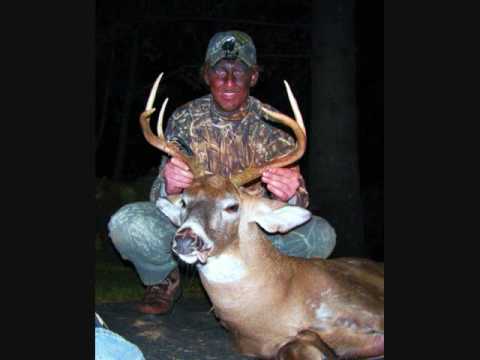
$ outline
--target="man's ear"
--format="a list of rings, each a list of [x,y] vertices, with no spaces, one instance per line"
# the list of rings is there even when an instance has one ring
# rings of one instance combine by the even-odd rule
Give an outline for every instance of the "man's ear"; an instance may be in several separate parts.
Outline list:
[[[202,72],[203,78],[205,82],[206,85],[209,86],[210,86],[208,76],[208,71],[209,69],[208,65],[205,65],[203,68]]]
[[[252,74],[250,80],[250,87],[254,87],[258,81],[259,77],[259,72],[257,68],[255,66],[252,71]]]
[[[265,212],[255,215],[255,222],[265,230],[270,233],[274,233],[278,232],[283,233],[287,232],[311,219],[311,213],[306,209],[301,207],[285,205],[285,206]]]

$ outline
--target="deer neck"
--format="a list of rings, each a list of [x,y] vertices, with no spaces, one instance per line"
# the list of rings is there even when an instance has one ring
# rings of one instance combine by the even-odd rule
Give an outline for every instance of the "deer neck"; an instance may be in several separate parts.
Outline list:
[[[263,269],[276,264],[281,256],[279,252],[268,239],[256,223],[242,220],[239,225],[239,230],[238,239],[239,237],[238,248],[239,256],[249,268],[258,269]]]
[[[265,236],[255,223],[245,223],[240,226],[238,239],[225,251],[214,257],[208,259],[207,264],[198,267],[202,282],[214,307],[216,314],[228,328],[232,328],[242,330],[244,325],[264,312],[272,306],[272,302],[284,293],[282,286],[272,287],[272,284],[282,284],[290,275],[291,269],[288,262],[282,262],[285,258],[272,244]]]
[[[252,278],[254,284],[259,283],[264,284],[266,280],[262,278],[267,274],[265,270],[273,267],[277,262],[277,258],[281,256],[268,239],[264,237],[263,233],[259,230],[255,224],[248,225],[248,234],[240,235],[219,253],[209,257],[206,264],[200,264],[197,266],[203,282],[206,282],[215,287],[221,287],[238,286],[243,282],[247,282],[252,286]]]

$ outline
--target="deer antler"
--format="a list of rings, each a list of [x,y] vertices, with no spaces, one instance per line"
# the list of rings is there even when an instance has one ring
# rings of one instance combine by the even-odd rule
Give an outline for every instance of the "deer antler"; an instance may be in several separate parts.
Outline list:
[[[298,106],[298,104],[290,88],[288,83],[284,81],[287,93],[296,121],[290,117],[281,113],[273,112],[262,105],[262,110],[266,116],[267,119],[287,126],[292,129],[297,140],[296,149],[289,153],[273,159],[266,163],[258,167],[249,167],[242,172],[231,177],[231,180],[237,187],[248,183],[260,177],[267,168],[278,168],[287,166],[293,163],[302,157],[306,148],[306,132],[302,116]]]
[[[157,126],[157,136],[153,133],[150,127],[150,117],[156,109],[153,106],[158,86],[163,76],[162,72],[157,78],[152,88],[148,98],[145,110],[140,116],[140,123],[144,136],[148,143],[162,151],[173,157],[177,157],[187,164],[195,177],[198,177],[204,175],[198,163],[195,158],[184,154],[175,143],[169,142],[166,141],[163,131],[163,121],[164,113],[168,99],[167,97],[163,103],[159,114]]]

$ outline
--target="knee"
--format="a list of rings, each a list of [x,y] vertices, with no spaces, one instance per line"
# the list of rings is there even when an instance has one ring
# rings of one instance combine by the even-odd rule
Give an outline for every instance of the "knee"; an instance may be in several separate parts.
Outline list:
[[[315,230],[314,231],[319,241],[314,242],[318,247],[317,251],[322,258],[327,258],[333,251],[336,245],[336,233],[335,229],[331,226],[329,222],[324,219],[316,216],[311,219],[314,221]]]
[[[336,355],[320,337],[318,334],[310,330],[304,330],[299,332],[293,340],[282,346],[277,354],[276,359],[282,360],[285,359],[315,359],[319,360],[324,359],[337,359]]]
[[[139,202],[125,205],[116,212],[111,218],[108,225],[109,231],[109,235],[114,245],[120,253],[129,253],[130,258],[132,252],[150,256],[155,253],[164,253],[170,250],[171,240],[173,239],[176,229],[169,221],[167,217],[150,202]]]
[[[130,237],[130,234],[134,234],[139,231],[142,232],[142,227],[145,227],[145,222],[152,211],[155,211],[153,204],[147,203],[133,203],[122,206],[116,213],[114,213],[111,217],[108,224],[109,235],[115,245],[116,244],[121,241]]]
[[[121,230],[128,230],[128,227],[131,226],[132,222],[135,218],[134,214],[136,213],[136,204],[127,204],[115,212],[111,217],[108,223],[108,227],[109,233],[124,232]]]
[[[324,219],[323,218],[319,218],[319,231],[323,239],[327,240],[326,241],[335,243],[336,241],[336,234],[335,230],[331,225],[331,224]]]

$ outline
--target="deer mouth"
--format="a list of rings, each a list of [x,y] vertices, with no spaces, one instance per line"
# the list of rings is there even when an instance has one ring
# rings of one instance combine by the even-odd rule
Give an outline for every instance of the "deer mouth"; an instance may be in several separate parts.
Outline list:
[[[203,264],[205,264],[207,261],[209,255],[212,249],[213,248],[207,248],[199,251],[197,251],[196,255],[199,261]]]
[[[212,249],[210,248],[205,248],[207,249],[197,250],[193,250],[191,253],[185,254],[178,253],[174,248],[173,250],[181,260],[189,264],[194,264],[198,261],[203,264],[205,264],[206,263],[210,253]]]
[[[212,250],[213,246],[209,246],[201,237],[191,231],[191,229],[186,229],[177,233],[174,239],[172,247],[173,252],[178,255],[179,258],[186,263],[193,264],[199,261],[203,264],[205,264]]]

